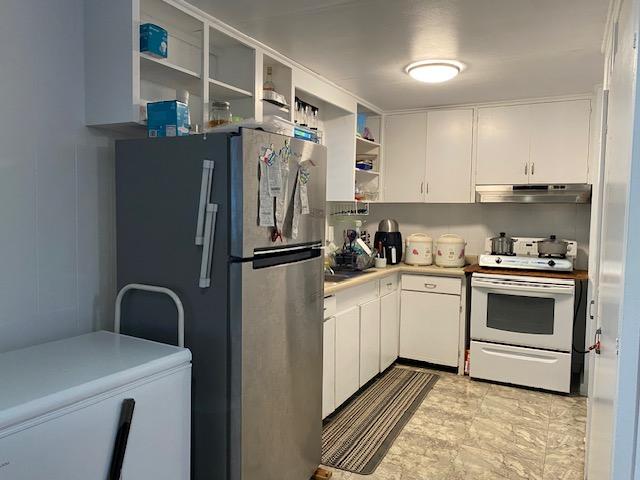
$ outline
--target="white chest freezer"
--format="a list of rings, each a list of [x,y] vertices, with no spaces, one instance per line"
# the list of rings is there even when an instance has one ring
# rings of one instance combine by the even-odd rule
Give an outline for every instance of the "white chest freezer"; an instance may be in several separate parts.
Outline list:
[[[124,480],[188,480],[190,473],[190,426],[191,352],[186,349],[103,331],[0,354],[0,480],[102,480],[120,477]]]

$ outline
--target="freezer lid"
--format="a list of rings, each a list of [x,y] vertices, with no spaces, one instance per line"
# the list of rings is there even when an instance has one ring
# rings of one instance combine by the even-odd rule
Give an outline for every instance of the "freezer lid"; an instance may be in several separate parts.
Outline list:
[[[163,371],[190,364],[191,356],[190,350],[104,331],[100,331],[0,354],[0,383],[2,390],[0,397],[0,437],[4,429],[53,411]]]
[[[324,239],[326,186],[326,148],[320,145],[280,135],[255,130],[243,129],[242,135],[232,139],[230,171],[231,199],[231,256],[238,258],[252,258],[256,249],[279,248],[322,241]],[[260,190],[266,185],[260,183],[260,159],[267,149],[274,152],[278,160],[288,167],[288,174],[282,175],[286,180],[282,204],[274,203],[274,222],[282,235],[274,239],[274,227],[260,226]],[[298,219],[297,235],[294,235],[294,211],[300,212],[300,203],[296,203],[296,197],[301,191],[298,174],[303,171],[308,201],[308,214],[299,214]],[[281,215],[276,214],[275,208],[279,211]]]

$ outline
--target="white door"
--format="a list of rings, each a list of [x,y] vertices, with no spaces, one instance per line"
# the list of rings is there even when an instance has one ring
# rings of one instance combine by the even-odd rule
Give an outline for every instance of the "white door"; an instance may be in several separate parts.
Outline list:
[[[590,430],[587,472],[589,479],[624,479],[639,478],[637,451],[638,385],[639,344],[638,313],[640,309],[639,283],[640,205],[640,161],[638,149],[640,123],[638,116],[640,108],[637,90],[637,50],[634,46],[638,23],[638,12],[632,0],[624,0],[612,35],[615,55],[612,59],[612,69],[609,84],[609,103],[602,213],[601,257],[599,276],[598,320],[601,333],[602,354],[596,357],[594,368],[594,383],[590,396]],[[616,348],[617,338],[620,338],[619,355]]]
[[[399,340],[399,312],[398,291],[382,296],[380,302],[380,370],[382,371],[389,367],[398,358]]]
[[[416,113],[412,114],[390,115],[385,117],[384,144],[384,202],[424,202],[424,184],[426,149],[426,129],[427,117],[426,113]]]
[[[324,418],[335,410],[335,345],[336,323],[335,316],[325,320],[323,324],[323,378],[322,401],[322,418]]]
[[[453,110],[435,110],[427,113],[427,123],[425,197],[427,203],[470,203],[472,198],[472,180],[473,114],[473,109],[457,109]]]
[[[476,184],[482,185],[507,184],[527,184],[529,168],[530,120],[530,105],[517,105],[516,106],[486,107],[478,109],[478,132],[477,147]]]
[[[401,291],[400,357],[443,365],[458,366],[460,296],[455,295]]]
[[[531,138],[529,182],[535,184],[564,183],[586,183],[588,179],[589,135],[591,108],[590,100],[567,101],[533,104],[530,111]]]
[[[340,405],[359,389],[359,367],[360,355],[359,351],[360,333],[359,308],[357,306],[336,315],[335,360],[335,408]]]
[[[360,373],[359,386],[362,386],[379,373],[380,369],[380,299],[376,299],[372,301],[360,306]]]

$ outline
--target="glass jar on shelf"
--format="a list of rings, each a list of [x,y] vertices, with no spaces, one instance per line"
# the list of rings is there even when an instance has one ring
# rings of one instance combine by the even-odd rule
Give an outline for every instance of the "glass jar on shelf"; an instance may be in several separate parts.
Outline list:
[[[214,100],[211,105],[209,117],[209,127],[212,128],[223,125],[231,123],[232,119],[232,114],[230,108],[230,103],[225,101],[216,101]]]

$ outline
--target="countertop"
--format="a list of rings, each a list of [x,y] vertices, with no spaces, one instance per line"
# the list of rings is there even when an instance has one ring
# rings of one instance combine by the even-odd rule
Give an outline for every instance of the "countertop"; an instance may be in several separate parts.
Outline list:
[[[402,263],[395,265],[386,267],[381,269],[375,268],[371,268],[364,273],[353,278],[339,282],[324,282],[324,292],[325,296],[334,294],[340,291],[382,278],[395,273],[409,273],[455,277],[465,277],[465,267],[455,268],[445,268],[434,265],[426,266],[414,266]]]
[[[464,270],[467,273],[482,273],[493,274],[514,275],[534,277],[541,277],[576,280],[588,280],[588,270],[576,270],[569,272],[557,272],[543,271],[523,270],[499,268],[492,268],[482,267],[477,264],[467,266]]]

